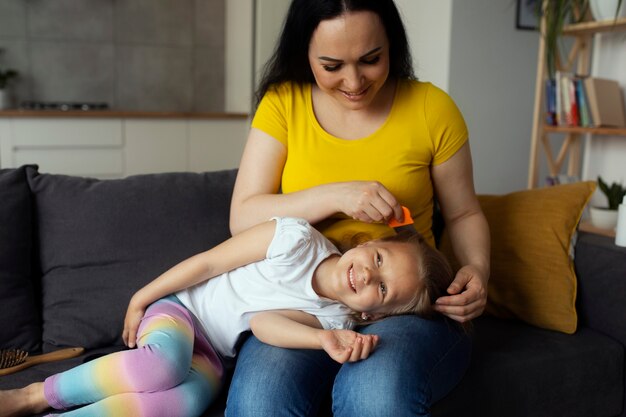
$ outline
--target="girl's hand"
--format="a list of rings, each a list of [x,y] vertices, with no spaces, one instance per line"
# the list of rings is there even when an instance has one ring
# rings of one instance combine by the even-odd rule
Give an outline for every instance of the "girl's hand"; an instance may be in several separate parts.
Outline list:
[[[400,221],[403,220],[403,214],[401,206],[392,193],[379,182],[375,181],[354,181],[344,183],[339,195],[338,199],[341,211],[354,219],[368,223],[384,221],[388,221],[393,217]]]
[[[124,328],[122,337],[124,344],[130,348],[134,348],[136,345],[136,340],[139,327],[141,320],[145,313],[145,308],[142,308],[134,306],[132,300],[127,310],[124,322]]]
[[[320,341],[322,347],[332,359],[340,363],[360,361],[367,358],[377,345],[379,339],[377,335],[365,335],[349,330],[324,330],[320,332]]]
[[[459,270],[456,275],[454,280],[450,285],[447,291],[451,295],[442,297],[436,300],[435,310],[445,315],[454,320],[461,322],[465,322],[481,315],[484,310],[487,300],[487,279],[478,269],[471,265],[466,265]]]

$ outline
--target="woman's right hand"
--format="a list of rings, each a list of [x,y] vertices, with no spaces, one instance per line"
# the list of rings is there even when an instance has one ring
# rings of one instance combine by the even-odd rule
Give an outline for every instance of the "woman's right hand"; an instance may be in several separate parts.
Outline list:
[[[141,320],[145,313],[145,308],[136,306],[132,299],[127,310],[124,322],[124,328],[122,336],[125,345],[130,348],[134,348],[136,345],[136,340],[139,327]]]
[[[401,207],[393,194],[378,181],[351,181],[322,184],[295,192],[279,193],[287,156],[287,149],[282,143],[260,130],[252,128],[240,164],[232,197],[230,223],[231,233],[235,235],[273,216],[282,216],[301,217],[314,224],[326,219],[338,213],[342,213],[354,219],[370,223],[390,220],[393,216],[401,222],[403,214]]]
[[[367,223],[388,221],[394,218],[400,221],[404,220],[402,208],[395,197],[384,185],[377,181],[353,181],[343,183],[338,195],[340,208],[341,211],[354,219]]]

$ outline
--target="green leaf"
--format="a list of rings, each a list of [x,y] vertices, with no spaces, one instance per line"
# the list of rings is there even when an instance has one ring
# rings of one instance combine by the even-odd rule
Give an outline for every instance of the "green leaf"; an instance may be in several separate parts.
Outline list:
[[[610,186],[598,175],[598,186],[602,192],[607,197],[609,209],[613,210],[617,210],[623,199],[626,194],[626,188],[620,183],[613,182]]]

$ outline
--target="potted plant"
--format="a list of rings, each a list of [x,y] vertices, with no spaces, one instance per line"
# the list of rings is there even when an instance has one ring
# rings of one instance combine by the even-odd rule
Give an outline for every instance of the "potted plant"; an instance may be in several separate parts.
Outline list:
[[[591,222],[595,227],[614,230],[617,224],[618,208],[626,194],[626,187],[619,183],[614,182],[609,186],[599,175],[598,180],[598,186],[602,193],[606,196],[608,203],[608,207],[590,207],[590,212]]]
[[[545,41],[545,54],[549,79],[554,79],[556,71],[556,64],[559,52],[558,43],[563,31],[564,26],[571,23],[578,23],[584,20],[588,14],[590,7],[590,3],[598,1],[596,0],[543,0],[539,2],[540,8],[539,15],[545,17],[545,27],[542,34]],[[618,18],[623,0],[605,0],[614,4],[614,18]],[[594,3],[594,10],[599,9]],[[596,16],[597,19],[601,18]]]
[[[605,20],[613,18],[622,17],[626,16],[626,7],[620,7],[624,5],[619,0],[617,3],[617,10],[615,4],[615,0],[590,0],[590,8],[593,16],[595,20]]]
[[[0,69],[0,110],[7,108],[9,103],[8,96],[6,88],[11,79],[18,77],[18,72],[14,70],[10,69],[4,71]]]

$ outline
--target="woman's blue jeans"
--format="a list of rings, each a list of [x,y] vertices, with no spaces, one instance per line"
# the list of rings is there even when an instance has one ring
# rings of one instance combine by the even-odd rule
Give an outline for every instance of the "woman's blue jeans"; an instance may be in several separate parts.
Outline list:
[[[442,398],[459,382],[468,366],[471,347],[469,336],[446,319],[427,320],[414,316],[395,316],[362,328],[360,332],[378,334],[381,340],[374,352],[367,360],[341,365],[333,361],[323,350],[294,350],[278,348],[264,344],[252,336],[245,342],[239,354],[228,397],[226,417],[280,417],[285,416],[314,417],[324,396],[332,390],[333,413],[335,417],[429,416],[430,405]]]

